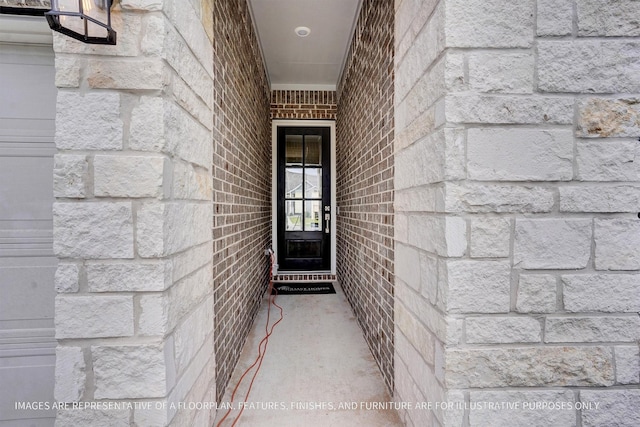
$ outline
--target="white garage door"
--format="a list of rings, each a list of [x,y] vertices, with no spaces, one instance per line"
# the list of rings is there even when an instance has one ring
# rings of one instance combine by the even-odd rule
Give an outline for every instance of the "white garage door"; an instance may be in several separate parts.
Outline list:
[[[53,402],[55,352],[54,326],[53,322],[55,293],[53,281],[57,261],[52,250],[53,155],[55,150],[53,139],[55,112],[54,56],[52,46],[15,43],[15,39],[9,38],[13,43],[0,43],[0,426],[52,426],[54,421],[53,411],[36,411],[17,408],[15,402]],[[9,28],[6,17],[0,20],[0,27]]]

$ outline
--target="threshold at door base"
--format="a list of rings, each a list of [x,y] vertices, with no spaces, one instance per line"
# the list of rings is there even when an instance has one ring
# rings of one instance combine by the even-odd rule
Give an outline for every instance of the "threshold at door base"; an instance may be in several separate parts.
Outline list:
[[[277,273],[279,274],[274,275],[273,280],[275,283],[288,282],[316,283],[321,282],[336,282],[337,280],[335,274],[327,273],[305,272],[294,272],[290,273],[282,272]]]

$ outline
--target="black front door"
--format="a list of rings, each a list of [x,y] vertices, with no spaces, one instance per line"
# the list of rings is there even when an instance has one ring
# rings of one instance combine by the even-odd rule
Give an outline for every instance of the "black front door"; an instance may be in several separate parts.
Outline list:
[[[283,271],[313,271],[330,269],[330,247],[331,225],[330,129],[326,127],[279,127],[277,148],[278,162],[277,208],[278,234],[278,257],[279,269]]]

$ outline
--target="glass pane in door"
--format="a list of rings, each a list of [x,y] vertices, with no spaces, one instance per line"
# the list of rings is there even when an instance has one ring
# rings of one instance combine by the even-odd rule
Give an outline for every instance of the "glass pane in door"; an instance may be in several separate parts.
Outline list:
[[[285,186],[285,198],[291,198],[302,199],[303,195],[303,168],[294,168],[286,167]]]
[[[322,198],[322,169],[318,168],[305,168],[305,188],[304,190],[305,198]]]
[[[322,226],[322,222],[321,201],[311,201],[307,200],[305,203],[305,231],[320,231]]]
[[[322,166],[322,136],[318,135],[306,135],[304,140],[305,144],[305,165],[310,166]]]
[[[285,150],[286,164],[287,166],[294,165],[302,165],[303,161],[303,135],[287,135],[286,138]]]
[[[287,200],[285,204],[286,206],[286,231],[302,231],[304,222],[303,219],[304,214],[303,209],[303,202],[300,200]]]

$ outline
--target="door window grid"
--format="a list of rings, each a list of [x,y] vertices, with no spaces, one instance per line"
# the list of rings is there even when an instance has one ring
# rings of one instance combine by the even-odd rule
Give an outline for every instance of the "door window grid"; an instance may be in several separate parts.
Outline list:
[[[285,140],[285,197],[286,231],[321,231],[322,184],[322,137],[318,135],[286,135]]]

